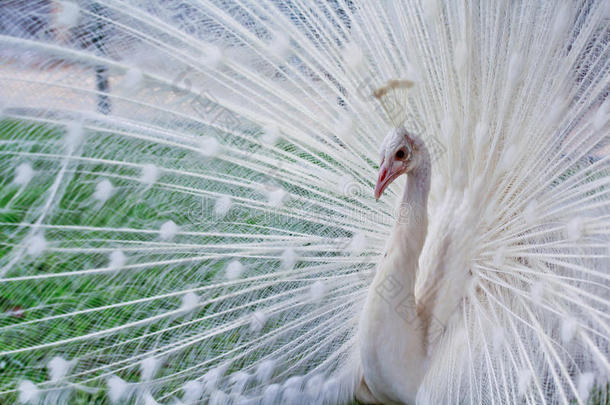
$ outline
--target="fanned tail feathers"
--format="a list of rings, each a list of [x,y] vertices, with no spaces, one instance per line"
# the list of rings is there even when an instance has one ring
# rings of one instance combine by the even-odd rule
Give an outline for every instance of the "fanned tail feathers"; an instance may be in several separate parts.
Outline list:
[[[360,310],[395,217],[399,185],[389,188],[390,198],[376,203],[373,197],[380,141],[393,123],[372,92],[395,78],[414,84],[404,94],[404,126],[424,140],[433,157],[428,236],[420,261],[416,298],[426,313],[429,357],[428,370],[417,399],[421,403],[581,403],[606,401],[609,373],[610,163],[609,136],[610,39],[608,2],[588,0],[569,2],[486,1],[444,2],[433,0],[383,3],[347,1],[152,1],[9,1],[0,6],[0,302],[0,400],[34,404],[68,403],[79,398],[117,403],[349,403],[360,381],[356,332]]]

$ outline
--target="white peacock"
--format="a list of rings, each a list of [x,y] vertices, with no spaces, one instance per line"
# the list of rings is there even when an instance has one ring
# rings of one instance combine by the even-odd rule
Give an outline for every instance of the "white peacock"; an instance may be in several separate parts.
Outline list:
[[[606,403],[609,371],[610,168],[609,137],[610,36],[608,2],[596,0],[550,2],[409,0],[402,2],[289,0],[39,1],[0,3],[0,402],[38,404],[106,403],[129,404],[330,404],[361,403]],[[407,185],[391,182],[404,173]]]

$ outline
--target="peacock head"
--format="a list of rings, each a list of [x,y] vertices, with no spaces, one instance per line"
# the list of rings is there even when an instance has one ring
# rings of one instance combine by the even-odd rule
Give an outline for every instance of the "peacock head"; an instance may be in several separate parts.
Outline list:
[[[382,143],[381,148],[381,160],[378,180],[374,192],[376,200],[380,198],[386,188],[395,180],[403,174],[410,173],[418,164],[418,157],[419,144],[418,139],[412,135],[403,127],[399,127],[390,131]]]

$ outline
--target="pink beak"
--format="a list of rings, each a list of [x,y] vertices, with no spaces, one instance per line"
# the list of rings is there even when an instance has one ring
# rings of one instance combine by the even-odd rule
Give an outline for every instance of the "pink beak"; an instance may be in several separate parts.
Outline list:
[[[404,168],[402,166],[398,165],[395,166],[392,158],[387,165],[385,159],[381,162],[379,174],[377,182],[374,193],[376,200],[380,200],[379,199],[387,187],[398,177],[404,172]]]

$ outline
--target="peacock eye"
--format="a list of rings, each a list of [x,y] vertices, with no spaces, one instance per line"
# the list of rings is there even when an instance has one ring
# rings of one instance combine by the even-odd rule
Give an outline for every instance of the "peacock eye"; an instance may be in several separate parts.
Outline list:
[[[406,155],[406,152],[403,147],[402,149],[399,149],[395,154],[395,159],[400,160],[401,160],[405,159]]]

